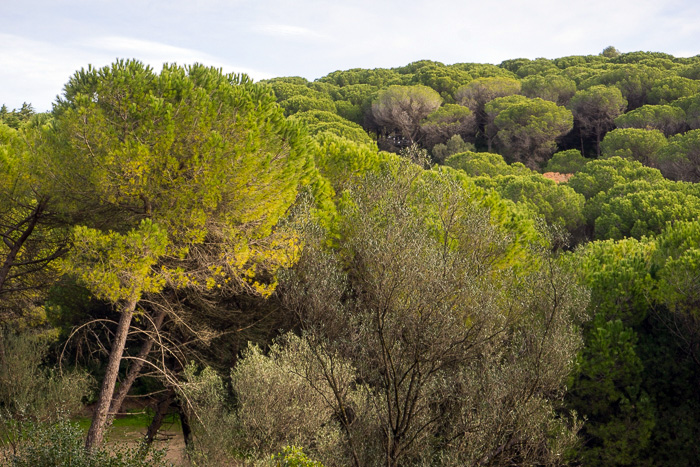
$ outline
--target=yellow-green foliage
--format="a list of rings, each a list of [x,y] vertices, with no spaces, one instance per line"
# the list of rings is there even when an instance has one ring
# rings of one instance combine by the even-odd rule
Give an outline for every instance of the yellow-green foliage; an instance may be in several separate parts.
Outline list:
[[[152,290],[164,279],[174,278],[172,286],[193,285],[207,289],[224,284],[246,285],[258,293],[269,294],[271,284],[260,283],[256,277],[292,263],[299,245],[291,235],[274,227],[295,200],[300,185],[311,180],[313,169],[308,136],[298,125],[288,121],[268,88],[251,82],[246,76],[224,74],[219,70],[198,65],[185,68],[166,64],[159,74],[137,61],[120,61],[106,68],[82,70],[72,77],[55,108],[53,126],[44,132],[42,148],[46,163],[43,169],[46,183],[65,210],[84,230],[75,230],[81,243],[104,250],[95,257],[115,262],[111,266],[93,262],[94,271],[79,272],[80,255],[72,255],[75,264],[68,268],[84,277],[99,295],[112,300],[138,290]],[[116,279],[120,267],[129,272],[138,249],[130,239],[143,218],[152,220],[167,238],[167,253],[155,248],[146,255],[150,267],[157,262],[165,265],[161,279],[155,276],[146,284],[133,285],[153,273],[143,274],[144,269],[115,289]],[[193,272],[186,279],[178,271]],[[110,286],[98,284],[103,280]]]
[[[591,242],[577,252],[578,261],[575,269],[591,291],[590,308],[608,319],[620,319],[627,325],[637,325],[645,318],[648,305],[648,299],[653,288],[653,281],[650,275],[650,262],[656,248],[655,243],[648,240],[625,239],[616,241],[611,240]]]
[[[522,262],[523,267],[530,256],[529,248],[534,244],[543,244],[547,242],[537,230],[531,214],[524,211],[508,200],[500,197],[497,192],[484,190],[475,184],[474,181],[460,171],[445,166],[422,172],[415,182],[415,190],[411,199],[417,215],[424,218],[427,223],[431,225],[440,241],[444,241],[443,233],[448,227],[445,220],[448,212],[457,212],[462,216],[479,216],[485,212],[488,219],[489,228],[508,236],[508,242],[504,246],[503,265],[512,266]],[[457,222],[456,218],[450,222]]]
[[[363,145],[345,138],[322,132],[318,137],[319,145],[316,152],[316,165],[323,176],[329,180],[337,193],[349,187],[354,179],[363,177],[366,173],[378,171],[381,165],[382,156],[375,145]]]
[[[295,446],[286,446],[283,450],[272,458],[275,467],[323,467],[322,463],[309,459],[303,452],[302,448]]]
[[[592,161],[588,163],[567,182],[575,191],[584,195],[588,200],[599,193],[607,191],[615,185],[638,180],[645,180],[652,184],[663,180],[663,176],[658,170],[647,167],[636,161],[630,161],[614,156],[609,159]]]
[[[361,144],[372,146],[377,145],[361,126],[342,117],[332,112],[321,110],[311,110],[297,113],[290,117],[291,120],[302,122],[305,124],[312,136],[316,136],[324,132],[328,132],[338,136],[346,138]]]
[[[476,176],[485,175],[489,176],[504,175],[526,175],[533,172],[521,163],[507,164],[501,155],[487,152],[475,152],[467,151],[450,156],[446,159],[445,164],[455,169],[461,170],[471,176]]]
[[[76,276],[80,282],[86,285],[97,298],[115,302],[122,300],[137,300],[144,292],[159,292],[166,283],[154,267],[161,256],[166,252],[168,245],[167,233],[160,227],[149,220],[143,220],[139,227],[124,234],[110,231],[106,233],[83,226],[76,226],[73,232],[74,247],[67,258],[62,261],[63,272]]]
[[[11,314],[15,324],[19,324],[18,318],[30,318],[25,324],[43,318],[38,305],[45,290],[56,276],[56,269],[51,261],[65,250],[67,231],[57,218],[50,204],[52,193],[45,187],[36,170],[38,158],[26,140],[31,140],[31,133],[35,127],[22,126],[18,131],[0,123],[0,230],[2,238],[0,242],[0,306],[0,322],[7,324],[6,318]]]
[[[696,319],[698,313],[697,304],[700,299],[700,222],[696,219],[691,221],[670,223],[665,231],[656,238],[656,249],[653,259],[653,264],[658,270],[658,285],[655,295],[656,299],[673,311],[685,313]]]
[[[502,197],[510,200],[530,211],[536,216],[543,218],[548,224],[557,224],[571,231],[581,227],[584,223],[583,211],[585,202],[584,197],[565,184],[558,184],[536,173],[529,175],[498,175],[494,177],[479,177],[474,180],[477,185],[494,190]]]
[[[580,150],[574,149],[563,151],[559,151],[552,156],[545,167],[544,171],[547,172],[572,173],[578,172],[581,168],[587,164],[590,160],[581,155]]]

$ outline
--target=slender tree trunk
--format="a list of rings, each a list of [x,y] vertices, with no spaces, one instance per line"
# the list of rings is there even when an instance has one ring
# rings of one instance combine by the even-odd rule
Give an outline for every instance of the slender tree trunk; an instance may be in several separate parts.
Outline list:
[[[148,428],[145,440],[145,443],[147,447],[151,446],[159,429],[162,425],[163,420],[169,409],[174,398],[174,391],[170,390],[164,399],[160,400],[156,406],[154,417]]]
[[[388,441],[387,458],[387,467],[398,467],[399,465],[400,448],[396,439],[392,439]]]
[[[124,400],[131,388],[134,382],[139,375],[144,365],[144,360],[150,352],[155,341],[149,335],[143,342],[137,357],[129,368],[126,376],[119,386],[110,406],[108,420],[112,420],[115,414],[119,412]],[[165,310],[160,310],[156,315],[154,321],[154,331],[158,333],[164,320],[165,314]]]
[[[5,329],[1,324],[0,327],[0,368],[4,368],[6,360],[5,339]]]
[[[112,347],[106,372],[101,389],[99,397],[90,428],[87,435],[85,446],[86,450],[90,451],[102,444],[111,402],[115,387],[119,369],[120,362],[124,352],[127,337],[132,317],[138,300],[135,298],[128,301],[123,307],[115,338]]]
[[[183,407],[181,402],[178,401],[177,406],[178,414],[180,418],[183,435],[184,440],[186,448],[190,448],[192,443],[191,428],[187,414]]]

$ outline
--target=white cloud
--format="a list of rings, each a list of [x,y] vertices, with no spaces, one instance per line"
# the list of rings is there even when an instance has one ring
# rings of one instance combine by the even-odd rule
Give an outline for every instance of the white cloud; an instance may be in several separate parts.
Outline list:
[[[17,106],[25,99],[46,108],[71,74],[90,63],[96,66],[109,65],[116,57],[137,58],[159,69],[163,62],[191,63],[196,61],[229,71],[246,72],[257,80],[272,76],[297,75],[312,79],[339,69],[401,66],[418,59],[430,59],[446,63],[465,62],[498,63],[505,59],[523,57],[530,58],[599,53],[610,44],[624,52],[638,50],[662,51],[678,55],[694,55],[700,52],[700,7],[690,0],[590,0],[586,3],[570,0],[494,0],[490,2],[475,0],[310,0],[203,0],[199,2],[151,0],[144,2],[129,0],[119,3],[73,0],[74,10],[54,7],[48,0],[26,0],[36,7],[16,6],[0,38],[0,101]]]
[[[105,51],[124,53],[132,53],[154,55],[177,55],[190,54],[197,51],[189,49],[172,46],[155,42],[126,37],[112,36],[97,37],[84,42],[87,47]]]
[[[90,64],[98,68],[112,63],[117,57],[138,59],[152,66],[155,70],[159,70],[163,63],[171,63],[190,64],[196,62],[220,68],[225,72],[245,73],[257,80],[269,78],[272,74],[249,68],[236,66],[227,61],[207,53],[191,49],[176,47],[156,42],[116,36],[91,38],[62,45],[33,40],[11,34],[0,34],[0,64],[0,104],[4,103],[10,108],[19,108],[24,101],[29,102],[39,111],[50,110],[51,104],[62,90],[63,86],[75,71]]]
[[[280,24],[267,24],[253,27],[253,31],[270,36],[291,38],[294,37],[308,39],[324,39],[326,36],[307,28],[297,26]]]
[[[269,73],[254,69],[233,65],[227,61],[205,52],[193,49],[178,47],[156,42],[126,37],[112,36],[98,37],[86,41],[86,46],[103,54],[109,52],[121,58],[134,58],[149,64],[158,70],[162,64],[175,62],[183,65],[197,62],[209,66],[220,68],[225,72],[245,73],[255,80],[266,79],[274,76]]]
[[[6,34],[0,34],[0,41],[3,45],[0,49],[0,61],[3,65],[0,69],[0,102],[5,104],[10,108],[18,108],[24,101],[32,103],[36,110],[41,111],[49,110],[53,101],[69,78],[76,70],[87,65],[86,57],[70,49],[39,41],[35,41],[17,36]]]

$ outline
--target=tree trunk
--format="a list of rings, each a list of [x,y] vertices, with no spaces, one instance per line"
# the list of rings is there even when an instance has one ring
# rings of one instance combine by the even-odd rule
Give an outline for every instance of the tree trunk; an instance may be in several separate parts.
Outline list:
[[[386,465],[389,467],[399,467],[400,448],[398,444],[397,440],[393,439],[388,440]]]
[[[137,357],[129,368],[126,376],[119,386],[110,406],[108,419],[111,420],[114,416],[120,410],[124,400],[137,377],[139,376],[144,364],[144,360],[151,351],[154,341],[151,337],[147,337],[144,341]],[[165,310],[160,310],[154,320],[154,331],[158,333],[164,320],[165,314]]]
[[[138,300],[134,298],[127,302],[123,307],[115,339],[113,343],[106,372],[104,378],[96,408],[93,417],[92,422],[87,435],[85,446],[86,450],[91,451],[102,444],[111,402],[115,387],[121,359],[124,352],[127,337],[132,317]]]
[[[192,443],[191,428],[189,421],[188,415],[183,407],[181,402],[177,401],[177,406],[178,414],[180,418],[183,435],[184,440],[186,448],[190,448]]]
[[[164,399],[160,400],[156,406],[155,414],[151,423],[148,428],[145,440],[145,443],[147,447],[151,446],[159,429],[162,425],[163,420],[169,409],[174,398],[174,393],[171,389]]]
[[[0,324],[0,369],[4,368],[6,360],[5,339],[5,331],[4,327]]]

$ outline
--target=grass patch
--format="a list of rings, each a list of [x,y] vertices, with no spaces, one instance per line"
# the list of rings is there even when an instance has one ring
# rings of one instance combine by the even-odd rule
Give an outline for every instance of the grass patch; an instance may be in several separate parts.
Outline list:
[[[139,437],[144,436],[153,418],[153,411],[149,409],[141,410],[135,409],[127,411],[127,414],[116,418],[113,423],[107,434],[108,441],[113,442],[124,442],[133,441]],[[178,415],[174,413],[170,413],[164,418],[161,430],[172,432],[181,432],[181,423]],[[91,417],[81,417],[73,420],[86,434],[90,426],[91,422]]]

